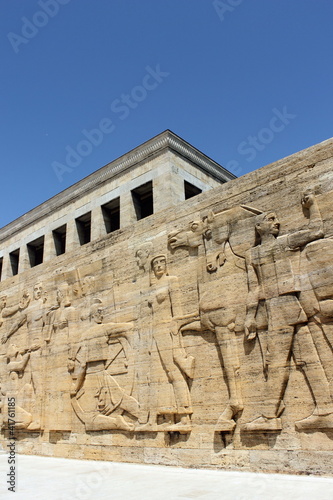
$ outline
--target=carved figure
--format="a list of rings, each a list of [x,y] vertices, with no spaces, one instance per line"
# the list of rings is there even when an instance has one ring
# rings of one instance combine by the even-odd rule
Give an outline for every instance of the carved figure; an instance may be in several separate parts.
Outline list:
[[[136,261],[139,269],[143,270],[144,272],[149,271],[150,257],[153,247],[152,243],[150,242],[146,242],[137,249],[135,255]]]
[[[134,429],[134,424],[127,420],[121,415],[125,411],[136,418],[139,410],[137,400],[126,393],[119,385],[115,378],[108,373],[107,369],[111,362],[108,351],[108,342],[113,338],[127,335],[133,328],[133,323],[110,323],[102,324],[103,318],[102,302],[98,299],[94,299],[90,310],[89,319],[90,325],[83,324],[83,331],[79,345],[77,349],[72,349],[68,363],[68,369],[72,376],[71,399],[73,408],[77,416],[85,425],[86,430],[92,431],[97,430],[118,429],[130,431]]]
[[[163,429],[169,431],[190,432],[191,428],[190,416],[192,412],[191,398],[185,375],[192,379],[193,375],[194,358],[187,355],[182,345],[182,341],[177,322],[182,316],[178,282],[178,277],[167,275],[166,255],[156,255],[151,261],[152,280],[149,301],[148,303],[152,312],[153,340],[156,346],[161,364],[168,378],[168,382],[172,385],[175,402],[175,407],[164,407],[159,409],[158,413],[169,417],[169,421],[164,425]],[[152,410],[146,430],[156,429],[154,420],[156,416]]]
[[[72,408],[69,389],[70,383],[70,378],[67,368],[68,354],[65,346],[72,345],[75,341],[77,330],[78,332],[79,315],[75,308],[71,306],[70,295],[70,286],[66,283],[62,283],[57,286],[56,294],[57,304],[51,307],[46,314],[46,321],[44,338],[46,345],[44,352],[52,355],[53,360],[52,374],[46,373],[45,376],[44,387],[48,403],[47,406],[48,410],[53,417],[48,419],[50,430],[72,430]]]
[[[69,288],[68,284],[64,284],[59,286],[56,293],[57,299],[57,305],[53,306],[47,313],[47,330],[45,340],[47,344],[51,341],[53,334],[56,336],[64,331],[66,332],[64,341],[69,342],[69,328],[71,324],[77,325],[78,317],[75,308],[71,306],[71,302],[69,298]]]
[[[82,314],[81,312],[81,318],[84,322],[89,316],[93,298],[94,298],[95,284],[95,276],[88,275],[81,279],[79,270],[76,270],[77,278],[76,289],[75,287],[74,293],[78,298],[83,298],[83,302],[81,305]]]
[[[22,298],[17,306],[7,307],[7,295],[0,297],[0,329],[4,324],[4,320],[9,317],[11,317],[17,313],[22,311],[27,308],[30,302],[30,297],[28,292],[24,291]],[[13,333],[9,332],[3,335],[1,341],[4,345]]]
[[[30,357],[30,353],[26,352],[20,353],[16,345],[12,344],[8,347],[7,354],[7,375],[5,395],[4,399],[5,413],[8,414],[8,402],[12,397],[15,401],[15,416],[14,420],[16,429],[22,429],[35,430],[36,425],[33,421],[32,409],[33,403],[33,388],[31,383],[26,383],[23,378],[26,367]],[[8,422],[5,418],[3,424],[6,426]]]
[[[46,297],[43,291],[43,285],[40,283],[35,283],[33,290],[33,301],[29,303],[29,296],[25,293],[23,297],[21,306],[19,307],[21,314],[8,333],[1,341],[5,342],[26,323],[27,329],[28,343],[27,351],[30,353],[29,362],[30,383],[33,388],[33,397],[35,401],[34,408],[34,415],[33,422],[29,425],[29,430],[38,430],[41,428],[42,408],[43,386],[44,369],[41,355],[41,351],[44,340],[44,329],[46,322],[46,305],[45,307]]]
[[[282,429],[281,414],[283,410],[283,395],[288,382],[290,359],[292,349],[297,364],[301,367],[310,386],[315,402],[315,409],[312,415],[295,423],[297,430],[329,428],[333,426],[333,409],[328,382],[314,346],[307,323],[307,317],[299,301],[300,285],[292,266],[291,254],[313,240],[323,237],[321,218],[313,195],[306,194],[302,199],[303,207],[309,210],[310,222],[307,229],[279,237],[280,224],[274,211],[257,215],[255,228],[261,242],[247,252],[246,259],[249,287],[246,323],[245,321],[246,335],[250,339],[256,336],[256,314],[260,303],[264,305],[267,313],[268,323],[267,353],[266,357],[267,371],[266,391],[260,416],[243,427],[245,431],[278,431]]]
[[[247,286],[245,267],[245,251],[251,245],[249,241],[244,245],[244,238],[239,240],[237,232],[241,223],[248,232],[253,230],[253,215],[260,212],[250,207],[242,206],[215,214],[211,212],[205,219],[191,222],[188,231],[175,231],[169,234],[168,241],[170,248],[185,247],[198,248],[199,259],[198,266],[199,309],[200,321],[188,319],[181,327],[181,331],[199,331],[210,330],[216,335],[217,343],[223,362],[223,368],[229,396],[225,409],[220,416],[214,430],[228,432],[233,431],[236,425],[235,418],[243,409],[241,386],[239,378],[239,360],[236,333],[241,332],[244,327]],[[232,248],[237,247],[237,254]]]
[[[333,272],[332,268],[333,252],[333,240],[329,238],[319,239],[308,244],[301,253],[300,262],[300,272],[303,283],[302,291],[300,295],[300,301],[308,317],[308,325],[326,375],[331,384],[331,391],[333,394],[333,366],[332,362],[333,342]]]
[[[140,402],[138,421],[138,427],[142,426],[148,423],[149,416],[152,411],[151,404],[151,373],[150,352],[152,337],[152,331],[151,316],[146,295],[150,285],[150,267],[151,255],[153,246],[152,242],[147,242],[139,246],[135,253],[135,259],[137,266],[137,279],[135,282],[138,289],[138,296],[139,298],[137,320],[139,339],[137,353],[136,374],[138,385],[138,399]]]

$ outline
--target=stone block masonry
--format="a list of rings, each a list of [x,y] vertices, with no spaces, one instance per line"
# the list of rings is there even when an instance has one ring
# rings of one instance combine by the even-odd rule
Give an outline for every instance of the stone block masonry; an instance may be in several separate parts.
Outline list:
[[[33,243],[24,258],[26,263],[15,275],[4,275],[0,283],[0,351],[2,447],[9,441],[8,402],[15,400],[15,434],[18,453],[102,460],[238,470],[314,474],[332,474],[333,440],[332,364],[333,348],[333,230],[331,201],[333,186],[333,140],[329,140],[238,179],[219,180],[202,166],[205,159],[197,151],[198,165],[189,156],[189,146],[183,143],[188,155],[162,150],[153,158],[143,157],[129,173],[130,190],[116,177],[117,194],[127,193],[126,223],[113,231],[107,232],[102,209],[115,210],[101,184],[93,184],[88,201],[81,195],[82,214],[66,191],[48,205],[57,203],[60,216],[67,195],[67,212],[75,215],[66,221],[66,249],[61,253],[61,230],[54,241],[50,234],[63,220],[54,212],[43,244],[53,255],[32,266],[31,254],[38,260],[44,206],[30,215],[29,227],[15,220],[16,234],[9,236],[3,228],[3,258],[20,247],[18,267],[22,261],[23,236]],[[153,212],[139,217],[138,205],[153,197]],[[153,180],[148,176],[162,164],[168,166],[165,179]],[[184,180],[197,188],[186,192],[202,193],[185,200]],[[156,201],[154,188],[162,192],[167,196]],[[80,182],[71,192],[80,191]]]

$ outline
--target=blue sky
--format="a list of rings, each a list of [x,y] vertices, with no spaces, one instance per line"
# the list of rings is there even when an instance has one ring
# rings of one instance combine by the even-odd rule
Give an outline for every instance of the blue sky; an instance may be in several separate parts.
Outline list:
[[[116,158],[166,129],[170,129],[225,167],[241,175],[324,140],[332,136],[333,95],[333,32],[332,28],[333,4],[331,0],[38,0],[0,0],[0,54],[2,63],[0,124],[2,175],[0,226],[4,225]]]

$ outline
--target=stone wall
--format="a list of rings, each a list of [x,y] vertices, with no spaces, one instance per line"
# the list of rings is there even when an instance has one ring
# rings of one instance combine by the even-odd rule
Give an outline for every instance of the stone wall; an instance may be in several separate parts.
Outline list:
[[[15,435],[20,453],[91,459],[271,472],[331,474],[333,445],[332,358],[333,336],[333,225],[332,221],[333,161],[333,139],[216,188],[26,271],[0,283],[1,389],[2,444]]]

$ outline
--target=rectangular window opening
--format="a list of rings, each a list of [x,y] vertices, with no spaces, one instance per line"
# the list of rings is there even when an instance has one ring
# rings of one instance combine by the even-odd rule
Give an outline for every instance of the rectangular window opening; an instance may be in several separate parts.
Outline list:
[[[131,191],[134,206],[137,218],[139,220],[153,214],[153,191],[152,180],[135,189]]]
[[[66,224],[54,230],[53,231],[53,238],[57,257],[58,256],[64,254],[66,250]]]
[[[200,188],[199,188],[186,181],[184,181],[185,200],[189,199],[203,192],[202,191]]]
[[[0,282],[2,278],[3,261],[3,258],[0,258]]]
[[[101,206],[106,232],[107,234],[119,229],[120,229],[120,199],[119,197],[113,200],[108,203]]]
[[[10,253],[9,254],[10,262],[12,271],[12,275],[14,276],[18,274],[19,262],[19,256],[20,250],[18,249]]]
[[[35,267],[43,262],[44,246],[44,236],[41,237],[27,244],[28,252],[29,259],[31,267]]]
[[[91,240],[91,212],[88,212],[75,220],[76,223],[79,240],[81,246],[90,242]]]

